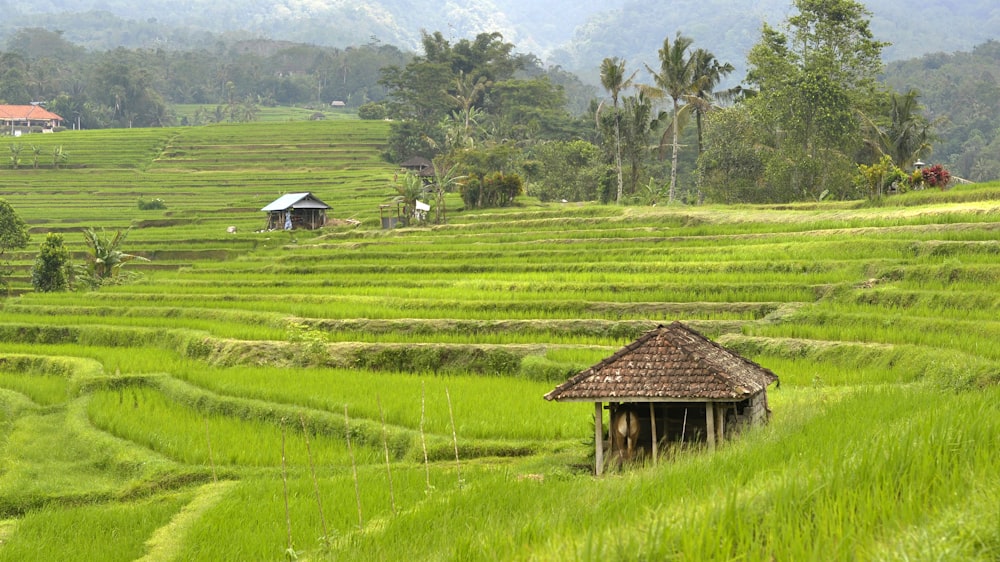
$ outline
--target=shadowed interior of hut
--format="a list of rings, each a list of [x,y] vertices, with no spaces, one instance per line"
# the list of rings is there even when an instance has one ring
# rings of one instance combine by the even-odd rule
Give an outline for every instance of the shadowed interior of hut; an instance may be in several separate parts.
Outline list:
[[[609,440],[605,441],[605,450],[609,451],[611,458],[619,462],[641,461],[652,458],[654,450],[653,443],[655,437],[657,456],[669,456],[672,449],[689,445],[708,443],[709,424],[707,417],[708,404],[701,402],[679,403],[631,403],[611,403],[606,408],[609,412],[610,425],[607,433]],[[711,431],[721,440],[739,431],[748,421],[749,399],[741,402],[712,404],[713,416]],[[656,418],[655,428],[650,422],[651,418]]]

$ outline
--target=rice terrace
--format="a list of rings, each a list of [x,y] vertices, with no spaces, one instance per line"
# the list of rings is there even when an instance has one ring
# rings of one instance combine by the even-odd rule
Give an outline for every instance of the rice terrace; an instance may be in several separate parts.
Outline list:
[[[5,256],[14,269],[9,295],[0,300],[0,560],[168,561],[179,560],[1000,560],[1000,184],[973,184],[894,195],[878,203],[848,201],[778,205],[640,207],[539,202],[526,196],[510,208],[465,210],[458,193],[447,194],[447,224],[381,229],[379,207],[392,200],[394,167],[381,159],[387,123],[345,119],[150,129],[71,131],[35,137],[70,154],[64,164],[0,170],[0,194],[31,227],[29,248]],[[769,421],[713,448],[685,442],[595,477],[594,404],[546,401],[545,393],[651,330],[677,321],[776,374],[781,382],[768,388]],[[148,260],[128,263],[131,281],[90,291],[33,293],[30,270],[47,232],[62,233],[76,262],[85,256],[83,230],[128,230],[125,250]],[[264,207],[284,194],[309,192],[329,205],[330,225],[316,230],[266,231]],[[137,201],[164,203],[140,210]]]

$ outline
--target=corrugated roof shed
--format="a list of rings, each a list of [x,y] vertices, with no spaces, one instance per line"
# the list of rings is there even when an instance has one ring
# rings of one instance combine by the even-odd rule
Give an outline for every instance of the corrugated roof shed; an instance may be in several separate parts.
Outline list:
[[[581,372],[545,395],[546,400],[568,401],[661,402],[681,400],[742,400],[763,390],[779,378],[773,372],[715,343],[679,322],[675,322],[667,326],[661,326],[644,334],[640,338],[599,363]]]
[[[312,193],[292,193],[284,195],[280,197],[260,210],[264,211],[282,211],[290,208],[309,209],[328,209],[331,207],[311,194]]]

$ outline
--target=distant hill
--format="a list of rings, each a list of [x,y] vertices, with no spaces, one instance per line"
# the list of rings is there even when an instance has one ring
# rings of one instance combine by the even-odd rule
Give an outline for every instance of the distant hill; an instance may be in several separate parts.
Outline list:
[[[791,10],[791,0],[760,0],[734,3],[728,0],[547,0],[481,0],[473,2],[418,0],[376,0],[364,2],[299,0],[147,0],[139,4],[131,0],[40,0],[32,2],[0,1],[0,39],[18,27],[36,26],[62,30],[70,41],[97,49],[144,46],[172,48],[213,45],[215,39],[205,32],[267,37],[342,47],[377,41],[418,50],[421,30],[440,31],[454,40],[484,31],[499,31],[522,52],[533,53],[566,69],[592,77],[604,56],[620,56],[636,67],[656,63],[656,52],[665,38],[680,31],[739,69],[732,77],[739,79],[747,50],[757,41],[762,21],[780,24]],[[967,50],[988,40],[1000,38],[1000,4],[992,0],[870,0],[866,3],[873,13],[872,27],[878,38],[894,44],[885,51],[887,60],[907,59],[938,51]]]

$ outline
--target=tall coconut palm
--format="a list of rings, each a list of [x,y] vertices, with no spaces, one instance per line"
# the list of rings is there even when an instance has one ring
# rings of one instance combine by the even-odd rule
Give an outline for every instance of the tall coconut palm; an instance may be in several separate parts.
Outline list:
[[[918,102],[919,94],[916,90],[911,89],[904,93],[892,92],[889,98],[889,105],[885,112],[875,118],[861,114],[864,129],[866,157],[874,161],[881,156],[889,156],[895,165],[903,169],[910,169],[916,161],[930,153],[931,147],[933,125],[921,113],[921,107]]]
[[[920,158],[930,153],[932,136],[931,131],[932,125],[921,114],[921,108],[918,102],[919,94],[917,90],[911,88],[904,95],[893,91],[890,102],[890,125],[883,132],[883,141],[887,152],[899,168],[908,169]]]
[[[717,98],[732,98],[739,90],[729,90],[722,92],[716,92],[715,90],[723,79],[735,69],[731,63],[720,63],[712,53],[704,49],[699,48],[692,52],[691,59],[694,67],[693,71],[694,77],[693,90],[686,98],[687,103],[691,105],[695,114],[698,140],[698,156],[703,152],[703,115],[711,110]]]
[[[611,96],[614,113],[615,151],[614,155],[617,178],[617,190],[616,203],[621,203],[623,192],[623,181],[621,147],[621,128],[619,110],[619,97],[622,91],[631,87],[636,71],[627,77],[625,76],[626,62],[615,57],[603,59],[600,69],[600,76],[602,85]],[[597,113],[599,118],[601,109],[599,105]]]
[[[650,90],[654,94],[668,97],[672,100],[673,120],[667,132],[672,135],[672,150],[671,177],[667,200],[672,203],[676,195],[676,184],[679,148],[679,132],[682,126],[681,101],[695,90],[696,78],[694,59],[687,52],[693,40],[678,33],[672,42],[669,37],[664,40],[663,47],[658,50],[660,68],[658,72],[647,66],[654,79],[655,87]]]

